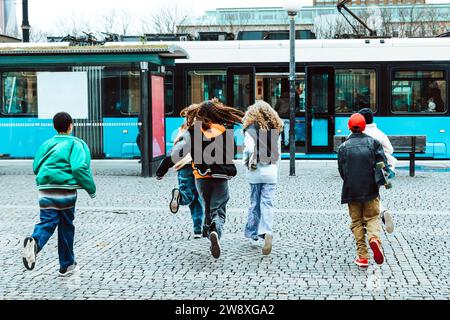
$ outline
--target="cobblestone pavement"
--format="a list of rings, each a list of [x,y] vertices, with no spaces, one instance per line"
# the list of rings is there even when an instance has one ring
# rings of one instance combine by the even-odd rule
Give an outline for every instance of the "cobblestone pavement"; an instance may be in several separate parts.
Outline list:
[[[352,262],[355,256],[355,244],[349,228],[350,222],[346,208],[339,203],[341,183],[335,161],[297,161],[297,177],[288,177],[288,162],[283,162],[275,201],[274,248],[271,256],[261,256],[261,246],[250,243],[243,235],[249,197],[249,190],[241,165],[237,177],[230,182],[231,192],[225,233],[222,240],[222,255],[217,261],[210,256],[208,240],[192,238],[189,210],[183,207],[175,216],[168,211],[169,191],[177,184],[174,172],[161,181],[139,178],[139,166],[136,161],[94,161],[93,166],[98,187],[98,198],[90,199],[85,192],[80,192],[77,205],[75,250],[80,270],[69,278],[57,277],[58,263],[55,235],[39,255],[35,271],[26,271],[21,262],[22,239],[32,232],[33,226],[38,220],[37,199],[30,161],[0,161],[0,299],[419,299],[448,299],[450,295],[450,162],[420,162],[415,178],[408,177],[407,162],[402,162],[392,189],[382,191],[383,203],[394,212],[395,230],[393,234],[383,234],[382,239],[387,261],[381,267],[372,265],[366,270],[358,269]]]

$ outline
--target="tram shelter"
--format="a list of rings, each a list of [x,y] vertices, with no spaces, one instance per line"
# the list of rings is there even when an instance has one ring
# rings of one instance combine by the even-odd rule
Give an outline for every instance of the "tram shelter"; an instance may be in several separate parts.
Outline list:
[[[92,46],[74,46],[67,43],[28,43],[20,44],[0,44],[0,78],[1,82],[0,135],[0,153],[5,158],[32,158],[40,145],[54,134],[51,119],[56,112],[65,111],[74,117],[74,135],[84,140],[90,148],[92,157],[97,159],[110,158],[141,157],[142,169],[141,174],[145,177],[153,176],[159,160],[165,156],[165,66],[174,66],[174,59],[187,59],[188,55],[186,51],[176,46],[163,44],[129,43],[110,43]]]

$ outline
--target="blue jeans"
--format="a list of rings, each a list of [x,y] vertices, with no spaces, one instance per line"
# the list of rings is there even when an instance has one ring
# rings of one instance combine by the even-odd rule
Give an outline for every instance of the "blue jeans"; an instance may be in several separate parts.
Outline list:
[[[75,260],[74,251],[73,251],[75,227],[73,223],[75,208],[72,208],[63,210],[49,209],[40,209],[40,218],[41,222],[36,225],[32,237],[37,241],[38,247],[38,251],[42,250],[45,245],[58,227],[58,249],[59,261],[61,269],[64,269],[73,264]]]
[[[202,207],[196,187],[195,182],[195,178],[193,174],[193,169],[189,165],[184,167],[178,171],[178,180],[180,195],[180,205],[185,205],[189,206],[193,223],[194,233],[198,234],[202,234],[203,220],[203,211]]]
[[[264,238],[265,234],[273,235],[272,225],[273,223],[273,206],[272,199],[275,189],[276,184],[269,184],[262,183],[258,184],[250,184],[250,189],[251,193],[250,200],[251,204],[248,213],[248,218],[245,230],[245,237],[254,239],[258,237]]]

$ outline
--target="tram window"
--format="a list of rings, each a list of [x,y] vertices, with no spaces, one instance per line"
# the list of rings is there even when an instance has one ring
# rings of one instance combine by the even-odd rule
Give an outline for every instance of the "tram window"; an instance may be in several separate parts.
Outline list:
[[[37,74],[34,72],[8,72],[2,74],[2,104],[1,113],[4,115],[37,115]]]
[[[405,71],[394,72],[392,83],[392,112],[397,113],[442,113],[447,111],[445,103],[447,95],[446,92],[446,86],[445,73],[442,71]]]
[[[188,104],[200,103],[200,102],[211,99],[215,97],[224,103],[226,103],[226,70],[200,70],[198,71],[188,71],[187,92]]]
[[[103,74],[103,108],[105,116],[118,116],[135,115],[139,113],[141,101],[140,92],[140,75],[138,71],[129,71],[105,70]]]
[[[371,108],[374,113],[376,110],[376,71],[372,69],[336,69],[335,74],[335,91],[335,99],[336,113],[351,113],[359,110],[363,108]]]
[[[250,87],[251,89],[250,80],[250,75],[245,74],[243,75],[237,74],[233,76],[233,90],[234,94],[233,99],[233,106],[238,109],[245,112],[250,103]]]
[[[278,113],[281,118],[289,118],[290,102],[290,92],[289,81],[287,77],[258,75],[257,78],[258,91],[262,90],[262,95],[257,95],[256,100],[263,100],[269,103]],[[305,82],[303,76],[298,76],[295,82],[296,94],[295,93],[296,115],[301,117],[301,113],[305,111],[305,94],[304,90]],[[263,84],[259,84],[260,81]]]

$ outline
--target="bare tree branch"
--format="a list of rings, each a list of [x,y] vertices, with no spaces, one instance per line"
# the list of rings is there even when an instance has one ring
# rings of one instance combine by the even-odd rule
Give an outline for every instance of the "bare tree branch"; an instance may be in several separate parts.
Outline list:
[[[154,11],[149,18],[142,22],[142,26],[147,30],[153,30],[157,33],[170,33],[174,34],[177,33],[178,26],[184,24],[190,15],[190,10],[182,7],[175,3],[169,3]]]
[[[131,25],[132,18],[129,12],[124,10],[108,9],[101,17],[101,28],[103,32],[108,33],[115,33],[121,35],[126,35]]]
[[[130,12],[128,11],[122,10],[119,12],[118,25],[120,28],[120,32],[118,32],[122,35],[127,35],[128,32],[132,25],[132,16]]]
[[[444,31],[440,23],[439,23],[441,19],[441,15],[437,9],[433,7],[428,7],[425,11],[423,15],[425,18],[426,22],[424,26],[424,30],[425,36],[436,36]]]
[[[34,27],[30,29],[30,42],[45,42],[47,41],[47,37],[52,35],[48,32],[40,29],[37,29]]]
[[[352,34],[354,31],[345,19],[341,15],[335,14],[330,15],[321,15],[316,17],[314,21],[314,32],[316,33],[316,37],[320,39],[332,39],[337,36],[341,36],[347,34]]]
[[[251,13],[249,12],[242,12],[238,13],[230,13],[224,14],[223,18],[221,20],[221,24],[220,31],[223,32],[232,33],[236,38],[239,31],[244,31],[246,27],[247,26],[248,26],[251,19]]]
[[[115,26],[117,18],[117,11],[114,9],[108,9],[108,10],[104,12],[101,16],[101,25],[104,32],[109,33],[113,33],[113,30]]]
[[[371,6],[364,10],[358,11],[357,15],[363,21],[372,29],[377,31],[377,35],[388,37],[426,37],[435,36],[444,31],[444,27],[439,22],[441,19],[439,11],[435,7],[429,6],[425,7],[421,6],[411,5],[412,6],[397,7],[395,13],[392,8]],[[317,38],[332,38],[338,35],[347,33],[351,34],[355,32],[341,25],[337,18],[333,18],[334,15],[317,16],[314,23]],[[359,34],[367,35],[367,31],[361,25],[357,24],[355,26]]]
[[[92,26],[91,22],[84,17],[77,15],[74,11],[66,15],[61,17],[55,24],[58,35],[67,35],[69,34],[73,36],[79,36],[83,35],[83,32],[92,32]]]

